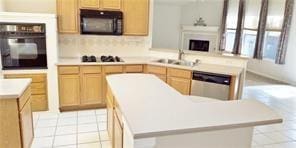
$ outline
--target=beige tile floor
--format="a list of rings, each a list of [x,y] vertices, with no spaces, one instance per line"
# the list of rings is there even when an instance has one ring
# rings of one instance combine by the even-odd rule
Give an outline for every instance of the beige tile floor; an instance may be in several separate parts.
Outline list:
[[[265,104],[276,111],[282,116],[284,120],[283,124],[279,124],[264,126],[255,127],[253,138],[253,148],[296,148],[296,87],[294,87],[287,85],[255,75],[248,73],[247,78],[247,82],[245,87],[244,94],[243,98],[251,99],[255,99]]]
[[[34,120],[35,137],[31,148],[112,148],[106,130],[107,126],[106,121],[106,109],[100,109],[98,110],[93,110],[59,113],[38,112],[33,114]],[[256,76],[257,75],[247,74],[247,82],[243,98],[251,99],[255,99],[269,106],[279,113],[284,119],[283,124],[279,124],[255,127],[253,139],[252,148],[296,148],[296,88],[291,86],[280,84],[277,82]]]

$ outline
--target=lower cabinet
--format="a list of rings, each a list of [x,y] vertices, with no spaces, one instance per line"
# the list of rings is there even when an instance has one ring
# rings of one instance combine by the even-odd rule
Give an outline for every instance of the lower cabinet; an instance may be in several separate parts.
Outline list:
[[[67,110],[88,109],[92,108],[105,107],[105,103],[102,96],[102,81],[101,66],[61,66],[58,68],[59,72],[59,87],[60,109],[62,111]]]
[[[30,78],[32,79],[31,90],[31,107],[32,111],[47,111],[48,109],[47,89],[47,74],[45,73],[36,73],[32,74],[6,74],[5,73],[4,78],[8,79],[23,78]]]
[[[167,79],[167,83],[172,87],[182,94],[185,95],[189,95],[190,93],[191,80],[189,79],[180,78],[172,77],[168,77]]]
[[[20,113],[21,132],[22,142],[23,148],[30,148],[32,140],[34,136],[33,131],[32,110],[31,112],[30,98],[23,108]]]
[[[116,113],[114,113],[114,118],[113,116],[114,122],[114,133],[113,144],[113,148],[123,148],[123,128],[121,123]]]
[[[33,128],[33,123],[31,105],[31,90],[29,86],[19,98],[4,99],[0,99],[0,148],[30,148],[33,140],[34,135]]]
[[[59,91],[60,103],[60,107],[67,107],[78,106],[80,103],[80,79],[78,73],[77,75],[73,74],[69,75],[68,74],[66,75],[59,75]]]
[[[108,88],[107,95],[106,103],[107,113],[107,130],[109,135],[110,141],[113,141],[113,119],[114,109],[113,100],[112,102],[113,98],[112,93],[109,92],[109,90]]]
[[[83,105],[94,104],[103,104],[102,91],[102,75],[100,74],[83,74],[82,79],[82,84],[81,93],[82,91],[81,102],[79,102]]]

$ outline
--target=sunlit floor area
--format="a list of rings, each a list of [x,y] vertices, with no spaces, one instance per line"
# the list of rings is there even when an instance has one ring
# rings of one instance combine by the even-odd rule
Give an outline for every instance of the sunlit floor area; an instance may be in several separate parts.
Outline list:
[[[257,100],[267,105],[275,110],[282,116],[284,120],[283,124],[279,124],[266,126],[262,126],[256,127],[254,131],[253,142],[252,147],[255,148],[296,148],[296,87],[279,83],[279,82],[262,77],[255,75],[251,73],[248,73],[247,76],[246,84],[244,92],[244,98]]]

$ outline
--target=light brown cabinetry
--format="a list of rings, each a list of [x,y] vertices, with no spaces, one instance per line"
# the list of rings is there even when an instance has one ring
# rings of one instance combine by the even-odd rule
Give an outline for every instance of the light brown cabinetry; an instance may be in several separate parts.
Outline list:
[[[1,99],[0,102],[0,134],[0,147],[7,148],[30,148],[34,136],[33,129],[33,125],[31,107],[31,91],[29,86],[20,98],[10,99]]]
[[[4,78],[8,79],[23,78],[30,78],[32,79],[31,88],[31,105],[32,111],[47,111],[48,109],[47,89],[47,75],[42,73],[38,73],[40,74],[6,74],[5,73]]]
[[[124,72],[127,73],[142,73],[144,70],[143,65],[126,65],[124,68]]]
[[[85,9],[97,9],[100,7],[100,3],[99,0],[79,0],[79,7]]]
[[[60,107],[67,107],[78,106],[80,103],[80,78],[78,74],[67,74],[63,75],[59,75],[59,93],[60,103]]]
[[[123,73],[123,66],[119,65],[113,65],[111,66],[103,66],[103,98],[107,97],[106,96],[107,90],[107,83],[106,76],[112,74],[116,74]]]
[[[120,10],[121,8],[122,1],[125,1],[123,0],[100,0],[101,2],[101,8],[104,9],[112,9],[110,10],[115,9]]]
[[[167,78],[167,82],[170,86],[174,88],[178,91],[184,95],[190,95],[191,82],[191,78],[192,72],[189,70],[184,70],[172,68],[168,68],[167,71],[168,71]]]
[[[151,65],[147,65],[146,68],[145,72],[147,73],[156,75],[156,76],[165,82],[168,80],[166,80],[167,78],[167,68],[165,67]]]
[[[113,144],[113,148],[123,148],[123,128],[119,118],[115,112],[114,115],[114,125],[113,123],[114,127],[114,133]]]
[[[82,69],[81,82],[82,82],[81,87],[82,96],[81,97],[81,104],[84,105],[99,104],[103,104],[102,91],[102,82],[101,67],[99,66],[85,66],[80,68]]]
[[[78,109],[102,107],[105,106],[104,101],[102,95],[102,73],[101,66],[59,66],[59,86],[60,108],[63,112],[63,110],[69,110]]]
[[[144,36],[148,35],[149,29],[149,5],[150,1],[148,0],[123,0],[123,4],[124,22],[124,35],[135,35]]]
[[[113,119],[114,109],[113,100],[113,96],[109,87],[107,89],[106,105],[107,109],[107,129],[109,136],[111,142],[113,139]]]
[[[79,33],[79,25],[78,16],[79,18],[78,11],[78,0],[57,0],[57,9],[58,23],[58,27],[59,33]],[[83,0],[86,1],[94,1],[92,0]]]

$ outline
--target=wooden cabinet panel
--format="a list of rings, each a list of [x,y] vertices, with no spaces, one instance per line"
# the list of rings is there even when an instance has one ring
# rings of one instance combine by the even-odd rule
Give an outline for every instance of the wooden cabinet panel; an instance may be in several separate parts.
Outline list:
[[[44,83],[32,83],[31,85],[31,89],[32,95],[35,95],[46,94],[46,89],[47,91],[46,86]]]
[[[92,9],[98,9],[100,5],[99,0],[79,0],[79,7],[82,8],[92,8],[90,9],[94,8]]]
[[[166,75],[167,73],[167,68],[165,67],[151,65],[147,65],[146,70],[146,72],[151,74]]]
[[[31,107],[33,112],[36,111],[43,111],[48,110],[48,104],[46,95],[32,95],[31,98]]]
[[[100,0],[101,2],[101,8],[104,9],[119,9],[117,10],[121,9],[121,2],[123,1],[119,0]]]
[[[94,74],[101,73],[102,69],[101,70],[101,66],[82,66],[81,68],[81,72],[84,74]]]
[[[113,139],[113,118],[114,110],[113,105],[110,98],[107,98],[106,102],[107,110],[107,128],[110,140],[111,142]]]
[[[23,148],[30,148],[34,135],[33,134],[33,128],[32,117],[31,106],[30,99],[29,99],[24,107],[21,111],[20,114],[21,128],[22,142]]]
[[[123,71],[123,66],[104,66],[103,69],[104,69],[104,73],[109,74],[122,73]]]
[[[140,35],[145,36],[143,35],[148,35],[149,29],[149,0],[123,0],[123,4],[124,22],[124,34],[127,35]]]
[[[170,86],[174,88],[182,94],[184,95],[188,95],[190,94],[191,80],[189,79],[180,78],[172,77],[168,77],[167,82]]]
[[[77,33],[79,32],[78,19],[78,0],[57,0],[57,6],[58,24],[58,28],[60,33]]]
[[[192,75],[192,71],[190,70],[185,70],[172,68],[168,68],[167,73],[168,73],[168,77],[177,77],[182,78],[191,79]]]
[[[19,106],[19,110],[23,110],[22,109],[28,101],[30,99],[31,93],[31,89],[29,88],[27,88],[25,92],[23,94],[18,100]]]
[[[114,136],[113,143],[113,148],[123,148],[123,128],[121,124],[119,119],[118,118],[116,114],[114,114],[114,133],[113,138]]]
[[[79,72],[79,67],[77,66],[60,66],[58,69],[59,74],[78,74]]]
[[[30,78],[32,79],[32,83],[35,83],[46,82],[46,74],[41,73],[39,74],[6,74],[5,73],[4,78],[10,79],[19,78]]]
[[[20,135],[21,135],[20,123],[19,118],[19,109],[18,104],[16,99],[4,99],[0,100],[0,144],[0,148],[21,148],[21,142],[22,140]]]
[[[99,104],[103,103],[102,92],[102,75],[100,74],[83,74],[82,77],[82,83],[81,92],[82,94],[80,103],[83,105],[92,104]]]
[[[124,72],[129,73],[142,73],[143,71],[143,65],[128,65],[126,66],[125,67]]]
[[[59,87],[60,105],[61,107],[72,106],[76,106],[80,104],[79,99],[80,101],[80,82],[79,75],[59,75]]]
[[[164,75],[156,75],[158,78],[165,82],[167,82],[167,77]]]

